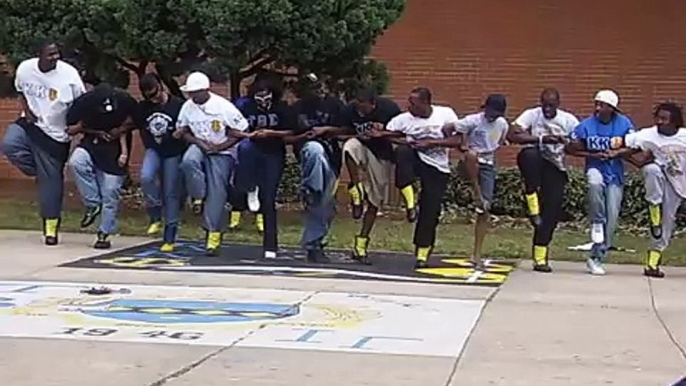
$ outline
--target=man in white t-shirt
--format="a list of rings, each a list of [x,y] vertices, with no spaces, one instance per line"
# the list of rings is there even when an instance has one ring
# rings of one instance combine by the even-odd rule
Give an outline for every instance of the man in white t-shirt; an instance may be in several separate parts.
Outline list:
[[[184,138],[191,144],[182,159],[181,165],[188,191],[192,199],[193,211],[198,214],[204,211],[204,221],[207,232],[206,247],[208,253],[217,255],[221,244],[225,210],[231,179],[236,161],[236,150],[234,145],[242,138],[249,138],[250,134],[246,133],[249,123],[230,101],[210,91],[210,79],[202,72],[194,72],[188,76],[186,84],[180,89],[190,97],[181,108],[177,122],[178,130],[173,134],[177,138]]]
[[[61,219],[63,196],[63,180],[64,168],[69,154],[70,140],[67,122],[67,112],[74,100],[85,92],[85,87],[76,69],[60,59],[60,51],[54,42],[46,42],[40,46],[38,57],[23,61],[16,69],[15,87],[19,93],[22,110],[21,117],[9,126],[4,138],[3,151],[10,162],[28,176],[36,177],[39,193],[40,214],[43,220],[43,231],[46,245],[58,245],[58,230]]]
[[[428,260],[435,244],[436,230],[441,212],[442,202],[447,186],[450,171],[448,146],[442,141],[446,139],[446,130],[459,120],[451,107],[433,105],[431,91],[426,88],[416,88],[410,94],[408,111],[394,117],[386,126],[385,130],[370,130],[368,136],[379,138],[389,138],[399,145],[396,149],[396,185],[400,190],[405,200],[408,221],[413,222],[417,220],[414,233],[415,254],[417,259],[416,268],[428,268]],[[412,184],[419,178],[421,185],[421,196],[419,200],[419,211],[417,215],[415,194]]]
[[[508,141],[525,146],[517,156],[517,163],[524,182],[528,214],[534,227],[532,254],[534,263],[533,270],[540,272],[552,272],[548,259],[548,248],[559,219],[566,185],[568,180],[564,149],[570,135],[579,123],[578,119],[572,114],[559,108],[560,102],[559,92],[553,88],[547,88],[540,95],[540,106],[525,110],[513,123],[508,134]]]
[[[650,227],[652,238],[652,243],[645,260],[644,275],[651,277],[661,278],[665,275],[660,269],[663,251],[667,248],[675,226],[677,210],[686,196],[686,132],[681,108],[673,103],[662,103],[654,110],[655,126],[642,129],[626,136],[625,142],[627,147],[636,149],[629,160],[637,166],[641,167],[644,177],[646,193],[645,197],[649,204],[650,220]]]
[[[455,126],[455,134],[460,137],[461,149],[465,154],[464,160],[460,165],[461,174],[469,179],[473,186],[473,195],[476,207],[477,217],[475,228],[475,240],[472,258],[472,262],[476,270],[484,270],[481,260],[483,242],[487,233],[489,214],[494,196],[496,174],[495,161],[495,154],[498,148],[504,143],[508,128],[508,124],[504,116],[506,109],[506,97],[500,94],[491,94],[482,107],[483,111],[469,115],[459,120]]]

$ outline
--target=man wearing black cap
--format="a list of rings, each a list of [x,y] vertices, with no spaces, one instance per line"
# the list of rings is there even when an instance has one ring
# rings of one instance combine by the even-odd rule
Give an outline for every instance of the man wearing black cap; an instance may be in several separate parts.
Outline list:
[[[115,233],[121,189],[125,177],[131,138],[130,130],[137,106],[136,101],[126,92],[114,89],[110,84],[102,83],[89,92],[76,99],[67,116],[67,120],[70,125],[81,124],[70,131],[70,134],[83,133],[84,137],[69,159],[69,165],[74,175],[76,184],[86,209],[81,225],[88,228],[102,212],[102,217],[94,247],[98,249],[108,249],[111,245],[108,236]]]
[[[487,230],[490,209],[494,193],[496,175],[495,162],[495,151],[504,143],[508,129],[508,123],[504,117],[506,109],[506,100],[504,96],[499,94],[493,94],[488,96],[482,112],[471,114],[459,120],[455,126],[455,132],[460,138],[460,149],[466,154],[460,165],[461,173],[469,179],[473,186],[473,195],[476,208],[477,218],[475,229],[475,242],[473,252],[472,261],[476,269],[483,269],[481,258],[481,250]]]

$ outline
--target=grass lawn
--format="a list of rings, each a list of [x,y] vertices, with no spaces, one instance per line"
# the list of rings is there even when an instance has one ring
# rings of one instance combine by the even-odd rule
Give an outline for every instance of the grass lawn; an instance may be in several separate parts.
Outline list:
[[[504,225],[493,228],[486,239],[484,254],[492,257],[529,259],[530,244],[532,232],[530,228]],[[379,218],[372,234],[370,249],[385,250],[411,251],[413,226],[402,220],[401,215],[387,215]],[[40,230],[41,224],[37,214],[37,208],[34,201],[11,198],[0,198],[0,228],[15,229]],[[464,218],[450,223],[439,225],[436,252],[446,252],[459,256],[469,257],[473,241],[473,227]],[[552,245],[551,260],[584,261],[587,253],[568,251],[566,247],[588,242],[590,238],[587,232],[565,230],[564,228],[557,231]],[[329,243],[333,247],[348,248],[359,229],[359,224],[342,208],[335,219]],[[640,264],[650,240],[646,237],[620,233],[618,237],[618,246],[635,249],[636,253],[613,252],[610,257],[610,262]],[[286,245],[297,245],[301,234],[301,215],[296,211],[280,211],[279,244]],[[120,217],[120,235],[144,235],[147,224],[147,218],[143,210],[124,209]],[[261,243],[261,237],[254,229],[254,215],[244,212],[242,220],[242,230],[226,235],[225,240],[242,242]],[[686,240],[677,237],[665,254],[665,263],[673,265],[686,265]],[[81,231],[78,226],[82,213],[79,204],[68,204],[63,220],[63,231]],[[184,212],[180,235],[184,238],[200,238],[204,233],[197,227],[198,219]]]

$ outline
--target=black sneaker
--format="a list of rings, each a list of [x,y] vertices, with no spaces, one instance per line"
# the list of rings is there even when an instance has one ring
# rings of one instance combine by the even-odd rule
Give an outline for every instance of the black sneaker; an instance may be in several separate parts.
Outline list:
[[[101,213],[101,206],[96,206],[92,207],[88,207],[85,212],[80,224],[82,228],[85,228],[93,224],[93,223]]]
[[[429,268],[428,262],[423,260],[416,260],[414,268],[416,269],[420,269]]]
[[[50,246],[54,246],[58,245],[59,241],[58,237],[59,231],[59,227],[62,219],[43,219],[43,229],[44,241],[45,245]]]
[[[552,272],[552,268],[547,264],[534,264],[533,266],[533,270],[537,272],[546,273],[550,273]]]
[[[316,249],[307,250],[307,261],[310,263],[329,263],[330,259],[326,256],[323,250],[323,249],[318,248]]]
[[[94,245],[95,250],[96,249],[107,249],[111,248],[111,243],[108,239],[108,234],[102,232],[98,232],[96,241]]]
[[[664,272],[659,269],[660,268],[645,267],[644,270],[644,275],[648,277],[657,278],[664,278],[665,276]]]

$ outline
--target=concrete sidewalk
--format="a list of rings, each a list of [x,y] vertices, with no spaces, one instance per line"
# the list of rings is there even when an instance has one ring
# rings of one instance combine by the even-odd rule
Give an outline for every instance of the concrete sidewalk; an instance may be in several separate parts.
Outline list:
[[[456,385],[670,385],[686,374],[686,356],[676,345],[686,346],[686,269],[666,268],[668,277],[662,281],[642,278],[640,266],[610,266],[606,278],[587,275],[582,264],[556,263],[554,275],[533,274],[525,261],[500,289],[476,287],[370,282],[351,280],[305,279],[234,275],[56,268],[61,263],[94,254],[91,247],[93,235],[62,235],[62,246],[51,248],[40,245],[40,235],[32,232],[0,231],[0,280],[125,283],[129,284],[231,287],[259,290],[268,289],[384,295],[400,295],[488,302],[461,356],[421,356],[366,354],[346,352],[243,347],[232,345],[220,347],[26,338],[0,338],[0,385],[23,386],[67,385],[71,386],[226,385],[409,385],[433,386]],[[146,241],[142,238],[114,238],[114,246],[122,248]],[[420,331],[430,332],[434,326],[398,320]],[[451,320],[435,322],[451,324]]]

